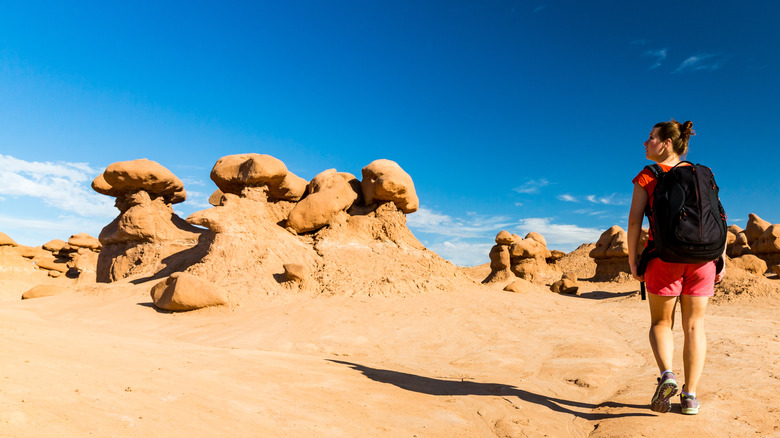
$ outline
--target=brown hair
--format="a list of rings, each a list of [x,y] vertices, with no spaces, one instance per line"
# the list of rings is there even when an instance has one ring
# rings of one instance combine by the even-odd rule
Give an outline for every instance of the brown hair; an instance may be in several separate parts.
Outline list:
[[[657,133],[658,137],[662,142],[670,139],[672,142],[672,150],[679,156],[683,156],[687,153],[690,136],[695,135],[695,133],[692,129],[692,122],[688,121],[681,123],[673,119],[670,121],[657,123],[653,128],[658,128]]]

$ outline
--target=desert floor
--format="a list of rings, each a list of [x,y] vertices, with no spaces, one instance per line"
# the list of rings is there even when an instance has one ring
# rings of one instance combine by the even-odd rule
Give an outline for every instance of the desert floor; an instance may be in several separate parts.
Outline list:
[[[262,297],[245,305],[180,313],[158,312],[151,304],[148,285],[115,285],[44,298],[19,301],[20,282],[5,282],[0,293],[0,437],[152,436],[163,437],[235,436],[240,437],[494,437],[654,437],[666,435],[710,437],[780,436],[780,326],[777,301],[766,296],[709,305],[707,321],[708,357],[699,391],[702,409],[698,416],[682,416],[676,396],[672,413],[656,414],[648,408],[657,372],[647,340],[648,305],[637,297],[638,283],[581,283],[580,296],[557,295],[542,288],[515,294],[475,283],[456,290],[403,297],[316,297],[296,295]],[[678,312],[676,327],[676,370],[682,381],[682,336]]]

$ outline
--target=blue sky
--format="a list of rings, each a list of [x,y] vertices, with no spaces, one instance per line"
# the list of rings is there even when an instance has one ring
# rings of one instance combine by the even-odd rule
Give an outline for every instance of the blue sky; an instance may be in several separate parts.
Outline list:
[[[780,121],[780,57],[780,2],[702,2],[546,1],[291,1],[283,2],[38,2],[0,2],[0,229],[22,244],[35,245],[85,231],[95,235],[117,215],[112,199],[90,191],[89,182],[112,162],[145,158],[164,164],[185,182],[189,200],[175,207],[182,217],[208,207],[207,198],[216,187],[207,177],[215,161],[223,155],[254,152],[273,155],[306,180],[331,167],[360,176],[361,168],[379,157],[395,160],[413,177],[421,203],[421,210],[408,216],[410,228],[427,247],[462,266],[484,263],[497,231],[543,233],[551,248],[570,251],[615,224],[625,228],[632,178],[646,163],[642,143],[655,122],[692,119],[697,135],[691,139],[689,159],[713,167],[731,223],[744,227],[751,212],[773,223],[780,223],[780,154],[775,132]]]

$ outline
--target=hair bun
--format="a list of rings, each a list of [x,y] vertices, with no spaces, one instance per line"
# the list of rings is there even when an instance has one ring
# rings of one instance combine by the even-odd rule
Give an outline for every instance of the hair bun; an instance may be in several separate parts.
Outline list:
[[[681,126],[681,136],[684,137],[688,137],[692,135],[696,135],[692,128],[692,122],[690,121],[685,121]]]

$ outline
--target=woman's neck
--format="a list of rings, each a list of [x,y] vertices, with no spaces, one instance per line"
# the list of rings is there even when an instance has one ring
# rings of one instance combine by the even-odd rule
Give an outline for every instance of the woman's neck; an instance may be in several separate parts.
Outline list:
[[[681,161],[679,155],[672,153],[667,156],[665,156],[659,157],[659,161],[655,161],[659,164],[663,165],[672,166],[672,167],[677,164]]]

